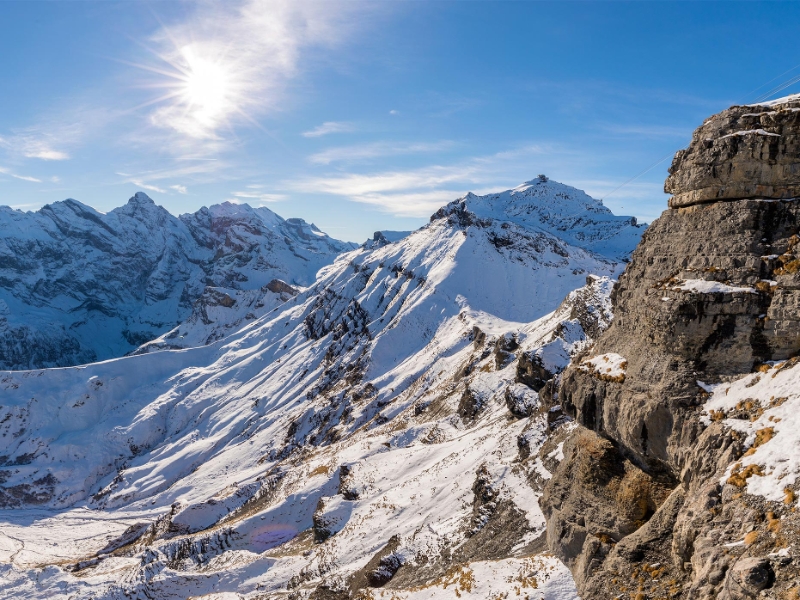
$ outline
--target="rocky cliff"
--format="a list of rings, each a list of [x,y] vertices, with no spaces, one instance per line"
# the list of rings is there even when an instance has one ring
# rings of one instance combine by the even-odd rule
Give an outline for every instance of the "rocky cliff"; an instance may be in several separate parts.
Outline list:
[[[800,102],[793,98],[767,105],[735,107],[709,118],[694,134],[691,145],[676,154],[665,189],[673,194],[669,209],[650,226],[611,296],[616,320],[589,351],[578,357],[557,382],[548,382],[542,394],[546,408],[563,411],[579,424],[564,445],[564,456],[540,502],[548,522],[547,538],[552,551],[569,565],[583,598],[797,598],[799,518],[795,512],[796,470],[783,468],[791,453],[778,437],[782,418],[771,412],[788,402],[800,407],[797,397],[776,394],[781,371],[792,371],[800,348]],[[738,403],[725,403],[729,389],[743,387]],[[771,475],[784,472],[773,485],[779,494],[763,485]],[[781,434],[785,443],[794,433]]]
[[[188,317],[207,286],[221,288],[231,296],[242,290],[256,290],[275,279],[302,286],[312,284],[319,269],[333,262],[335,256],[356,246],[335,240],[300,219],[284,219],[267,209],[224,203],[176,218],[141,191],[121,207],[104,214],[74,200],[53,203],[36,212],[24,212],[0,206],[0,369],[22,369],[72,365],[121,356],[171,329]]]

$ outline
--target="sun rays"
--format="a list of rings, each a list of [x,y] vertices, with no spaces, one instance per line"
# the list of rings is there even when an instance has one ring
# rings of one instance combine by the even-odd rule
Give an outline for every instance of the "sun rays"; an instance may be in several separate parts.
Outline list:
[[[231,78],[228,71],[223,63],[206,60],[194,56],[189,48],[183,53],[189,65],[189,71],[184,80],[181,97],[189,108],[189,113],[203,125],[212,127],[218,119],[233,108]]]

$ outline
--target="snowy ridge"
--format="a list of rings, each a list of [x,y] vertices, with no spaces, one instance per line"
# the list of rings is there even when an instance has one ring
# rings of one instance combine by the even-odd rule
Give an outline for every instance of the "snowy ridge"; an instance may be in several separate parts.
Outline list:
[[[334,240],[300,219],[283,219],[267,209],[224,203],[176,218],[143,193],[139,192],[124,206],[103,214],[74,200],[60,201],[29,213],[0,206],[0,368],[16,369],[72,365],[121,356],[172,328],[191,314],[192,306],[208,285],[239,290],[258,289],[276,278],[301,287],[313,283],[317,270],[354,245]]]
[[[184,598],[189,595],[237,593],[246,598],[367,590],[376,598],[484,597],[488,594],[545,592],[552,600],[577,597],[569,572],[553,559],[539,555],[544,522],[536,498],[558,456],[557,440],[546,441],[546,416],[538,414],[538,393],[520,381],[521,357],[550,357],[548,368],[556,372],[610,321],[608,294],[622,263],[564,241],[547,229],[504,218],[497,203],[491,220],[462,210],[445,214],[396,243],[348,252],[320,271],[317,283],[220,341],[201,347],[133,356],[83,367],[1,374],[0,503],[6,507],[0,543],[0,591],[45,598],[88,594],[98,598]],[[539,447],[552,442],[547,462],[535,457]]]

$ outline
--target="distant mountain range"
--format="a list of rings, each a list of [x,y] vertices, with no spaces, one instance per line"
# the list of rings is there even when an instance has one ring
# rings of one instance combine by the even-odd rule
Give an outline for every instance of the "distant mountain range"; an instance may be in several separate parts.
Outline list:
[[[175,217],[140,191],[121,207],[104,214],[72,199],[48,205],[36,212],[23,212],[0,206],[0,368],[19,369],[75,365],[121,356],[170,330],[191,315],[194,304],[209,286],[231,291],[256,290],[277,279],[299,288],[313,283],[318,270],[355,245],[335,240],[301,219],[284,219],[268,209],[225,203]]]

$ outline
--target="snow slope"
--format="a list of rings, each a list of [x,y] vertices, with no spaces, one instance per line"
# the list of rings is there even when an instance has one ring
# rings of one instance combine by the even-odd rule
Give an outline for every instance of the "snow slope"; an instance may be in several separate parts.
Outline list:
[[[781,502],[785,499],[786,491],[794,485],[800,475],[800,398],[800,371],[797,358],[777,363],[759,373],[749,374],[732,382],[722,383],[712,386],[697,382],[711,394],[704,407],[707,411],[706,424],[710,423],[712,416],[743,435],[744,445],[748,450],[740,461],[730,465],[722,480],[724,484],[734,470],[747,472],[745,488],[748,493],[759,495],[770,501]]]
[[[362,597],[441,598],[524,592],[532,598],[575,598],[575,588],[565,567],[540,554],[544,523],[536,498],[549,467],[533,456],[545,441],[546,416],[537,414],[538,394],[519,379],[520,357],[533,357],[555,373],[586,343],[589,329],[607,326],[610,279],[623,265],[552,235],[557,220],[567,236],[616,253],[626,243],[597,229],[582,236],[552,214],[570,212],[548,196],[547,218],[537,222],[533,211],[518,215],[518,194],[507,194],[505,209],[497,199],[482,217],[458,202],[437,213],[429,225],[394,243],[351,251],[320,271],[316,284],[222,340],[202,347],[145,354],[79,367],[1,374],[0,467],[0,592],[16,597],[181,598],[206,594],[210,597],[343,597],[348,589]],[[597,221],[594,210],[577,224]],[[628,240],[630,221],[617,234]]]
[[[224,203],[176,218],[140,191],[126,205],[105,214],[71,199],[46,206],[34,213],[0,207],[0,368],[15,369],[72,365],[121,356],[174,327],[190,315],[193,305],[207,285],[238,290],[258,289],[276,278],[299,286],[312,284],[318,270],[354,245],[334,240],[300,219],[285,220],[267,209]]]

